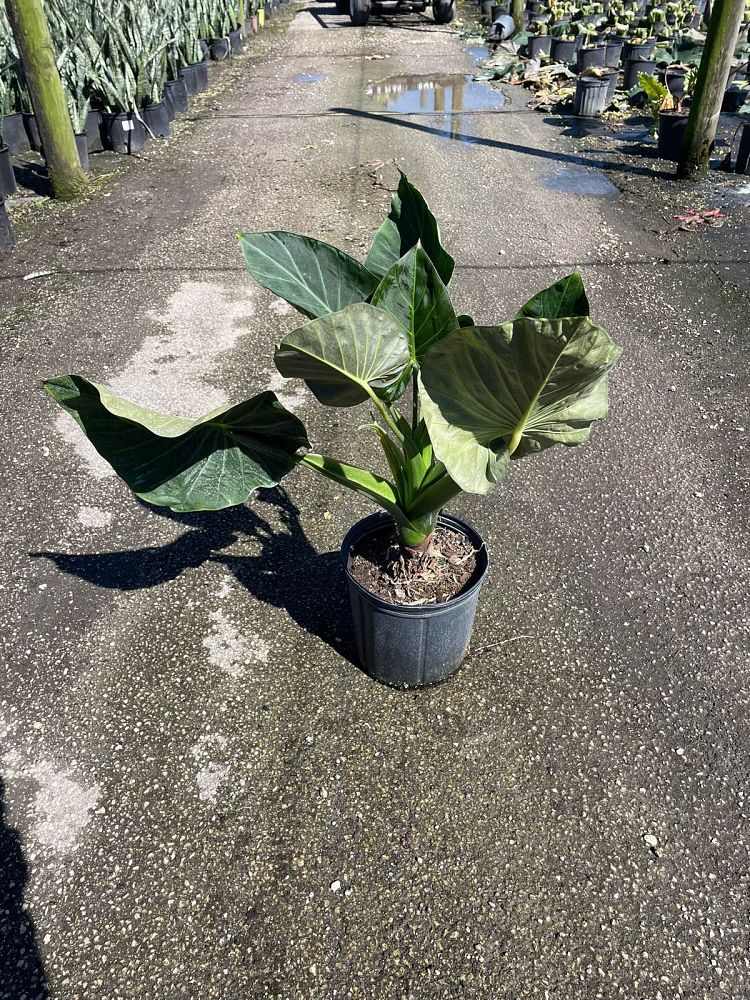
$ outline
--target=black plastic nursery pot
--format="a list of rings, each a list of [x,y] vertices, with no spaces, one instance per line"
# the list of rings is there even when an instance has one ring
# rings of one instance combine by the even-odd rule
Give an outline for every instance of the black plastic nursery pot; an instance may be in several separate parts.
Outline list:
[[[7,144],[0,146],[0,199],[15,194],[17,187],[12,162],[12,156],[10,148]]]
[[[89,159],[88,136],[85,131],[84,133],[76,133],[74,137],[80,163],[82,169],[85,173],[89,173]]]
[[[106,148],[118,153],[133,155],[143,151],[146,141],[146,132],[143,122],[136,118],[133,113],[123,113],[113,114],[107,113],[102,116]]]
[[[437,604],[412,606],[389,603],[363,588],[354,578],[349,569],[353,555],[365,539],[393,523],[388,514],[378,512],[353,525],[342,543],[341,554],[352,610],[359,660],[369,674],[383,683],[402,688],[425,686],[445,680],[457,671],[464,660],[470,639],[479,593],[489,566],[489,558],[483,539],[471,526],[453,516],[441,515],[437,524],[458,530],[468,538],[477,552],[477,572],[465,589],[451,600]]]
[[[684,67],[668,67],[664,74],[664,83],[669,91],[675,99],[680,100],[685,96],[685,81],[688,70]]]
[[[179,79],[168,81],[165,85],[165,98],[168,98],[171,102],[175,115],[188,112],[189,102],[187,91],[184,80]]]
[[[722,103],[722,111],[730,113],[734,113],[739,111],[750,97],[750,90],[733,85],[725,91]]]
[[[624,44],[624,40],[620,39],[612,39],[607,41],[605,48],[605,66],[616,68],[620,65]]]
[[[657,150],[660,158],[675,162],[679,160],[683,144],[688,118],[688,114],[680,114],[673,111],[659,112]]]
[[[594,67],[603,67],[605,63],[606,49],[605,45],[597,45],[593,46],[583,46],[578,49],[578,68],[581,71]]]
[[[512,37],[516,30],[515,22],[511,16],[507,14],[500,14],[494,20],[491,26],[491,35],[494,41],[504,41]]]
[[[551,50],[551,58],[554,63],[562,62],[565,63],[570,63],[574,62],[576,55],[577,44],[575,40],[566,40],[555,38],[552,43]]]
[[[611,105],[615,98],[617,87],[619,80],[619,71],[611,68],[605,72],[605,77],[608,81],[607,100],[607,106]]]
[[[231,49],[230,40],[228,36],[214,39],[210,42],[210,56],[213,61],[223,61],[229,57]]]
[[[232,54],[240,54],[243,50],[243,43],[242,30],[239,28],[229,33],[230,50]]]
[[[87,148],[89,153],[104,150],[103,137],[102,114],[98,111],[91,111],[87,114],[85,133],[87,137]]]
[[[583,117],[599,117],[608,106],[608,98],[610,86],[610,80],[608,76],[598,77],[594,76],[582,76],[577,79],[574,101],[574,114]]]
[[[22,117],[24,126],[28,139],[30,149],[36,152],[41,152],[42,148],[42,144],[37,122],[36,117],[33,113],[28,113],[24,112]]]
[[[548,35],[543,36],[536,36],[529,39],[528,46],[529,57],[533,59],[538,59],[542,57],[547,57],[551,56],[552,37]]]
[[[193,66],[198,93],[203,93],[209,89],[209,80],[208,67],[206,63],[198,63]]]
[[[750,175],[750,123],[742,125],[739,148],[735,169],[738,174]]]
[[[171,128],[167,106],[163,100],[161,102],[150,104],[143,107],[141,114],[143,121],[149,134],[156,138],[161,139],[168,138],[171,134]]]
[[[655,37],[642,42],[630,41],[626,41],[624,46],[623,57],[625,60],[638,59],[649,59],[654,53],[656,42]]]
[[[179,78],[185,86],[186,92],[189,96],[195,96],[199,93],[196,69],[196,65],[190,65],[185,67],[180,71]]]
[[[628,59],[625,64],[624,77],[624,89],[627,91],[638,85],[638,77],[639,73],[643,73],[655,76],[657,67],[654,60],[645,58],[639,58],[637,59]]]
[[[12,155],[28,150],[30,148],[28,136],[24,126],[23,115],[19,112],[4,116],[3,123],[3,141],[9,148]]]
[[[170,90],[165,84],[163,99],[170,125],[175,121],[176,115],[172,95]]]

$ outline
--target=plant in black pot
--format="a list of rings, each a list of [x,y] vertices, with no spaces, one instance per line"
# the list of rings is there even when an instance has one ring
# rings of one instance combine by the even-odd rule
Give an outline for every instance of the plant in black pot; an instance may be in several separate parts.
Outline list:
[[[4,143],[9,148],[10,156],[29,148],[28,137],[25,130],[21,108],[19,86],[15,69],[18,64],[18,59],[9,34],[7,38],[0,37],[0,84],[3,88],[3,131]],[[3,8],[0,7],[0,16]]]
[[[94,70],[93,90],[98,103],[102,108],[102,135],[105,147],[119,153],[136,154],[143,150],[146,140],[146,129],[139,110],[143,91],[143,74],[140,70],[140,52],[133,20],[137,15],[123,4],[118,7],[100,7],[100,15],[107,28]]]
[[[248,271],[261,285],[286,300],[309,320],[277,343],[274,360],[281,376],[302,380],[325,408],[369,407],[354,420],[381,447],[382,468],[374,471],[311,450],[303,423],[267,391],[194,420],[151,412],[112,395],[104,388],[75,374],[45,381],[46,391],[71,415],[130,488],[144,501],[180,511],[211,510],[244,503],[256,489],[275,485],[296,466],[313,471],[375,503],[383,512],[356,524],[343,543],[341,556],[349,586],[361,660],[375,678],[407,687],[442,680],[459,668],[467,648],[477,596],[489,562],[483,541],[475,530],[442,510],[463,491],[483,495],[504,478],[512,462],[559,444],[574,446],[588,440],[592,422],[607,415],[607,375],[621,351],[588,317],[589,306],[577,272],[535,296],[507,323],[480,326],[456,309],[447,290],[455,262],[441,244],[438,226],[420,193],[402,176],[387,219],[376,234],[365,264],[318,240],[285,232],[246,233],[239,236]]]
[[[17,189],[10,148],[4,139],[4,125],[6,117],[10,110],[10,91],[0,71],[0,200],[15,193]]]
[[[88,129],[93,81],[94,66],[84,39],[80,39],[63,50],[58,58],[58,67],[63,85],[65,89],[69,114],[74,133],[76,145],[82,169],[88,173],[89,167],[89,138]]]
[[[171,64],[168,57],[168,64],[174,67],[173,72],[177,71],[177,79],[181,80],[188,96],[196,96],[207,89],[209,85],[208,72],[204,59],[203,47],[201,43],[205,32],[210,31],[203,0],[181,0],[173,9],[182,26],[181,34],[177,35],[177,51]]]
[[[552,38],[548,32],[548,28],[546,23],[539,23],[535,25],[535,34],[530,37],[527,43],[529,58],[543,60],[548,59],[551,53]]]
[[[232,49],[231,33],[238,31],[239,27],[235,10],[223,0],[207,0],[208,6],[208,17],[210,29],[210,50],[211,58],[215,61],[222,61],[230,56]]]
[[[592,24],[583,24],[580,31],[581,43],[578,49],[577,58],[579,71],[583,71],[596,66],[604,66],[606,54],[606,48],[604,44],[597,41],[597,27]]]
[[[554,36],[551,44],[551,60],[556,63],[560,62],[568,64],[575,61],[577,45],[575,33],[575,29],[569,24],[564,23],[551,29],[551,34]]]
[[[684,107],[684,103],[692,93],[697,76],[697,67],[691,67],[685,77],[683,93],[681,97],[675,98],[666,85],[652,77],[644,75],[638,80],[646,95],[649,106],[655,119],[657,135],[657,148],[659,157],[675,162],[679,160],[688,119],[688,114]]]
[[[614,97],[618,75],[616,70],[598,66],[589,68],[581,73],[576,82],[576,88],[574,98],[574,114],[581,117],[599,117],[607,108]]]

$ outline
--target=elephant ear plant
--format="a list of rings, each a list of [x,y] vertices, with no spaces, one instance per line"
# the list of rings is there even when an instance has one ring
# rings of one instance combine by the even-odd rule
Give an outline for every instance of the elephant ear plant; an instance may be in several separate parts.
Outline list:
[[[604,331],[592,322],[580,275],[575,272],[532,298],[510,322],[481,326],[455,308],[448,291],[455,261],[441,244],[438,226],[419,191],[402,175],[389,215],[377,233],[364,263],[316,239],[285,232],[239,234],[247,269],[257,282],[302,312],[309,321],[282,338],[275,351],[275,363],[283,377],[304,379],[316,399],[326,407],[370,406],[370,429],[384,451],[384,469],[375,472],[311,450],[303,423],[267,391],[194,420],[152,412],[112,395],[106,389],[75,374],[46,380],[45,390],[76,420],[98,451],[141,499],[179,511],[213,510],[245,502],[257,488],[274,486],[297,465],[310,469],[368,498],[384,510],[401,546],[400,565],[441,557],[438,524],[442,509],[462,491],[484,495],[506,475],[511,460],[535,454],[555,444],[579,445],[588,439],[592,422],[607,413],[607,373],[621,353]],[[440,677],[457,669],[469,635],[449,663],[438,664]],[[436,679],[423,671],[406,683]],[[431,610],[452,604],[436,597]]]

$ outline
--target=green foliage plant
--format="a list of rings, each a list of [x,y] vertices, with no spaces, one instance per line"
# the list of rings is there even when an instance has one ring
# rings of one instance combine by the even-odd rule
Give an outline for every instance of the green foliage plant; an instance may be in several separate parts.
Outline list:
[[[107,389],[76,374],[46,380],[45,389],[78,423],[98,451],[142,500],[178,511],[213,510],[244,503],[257,488],[273,486],[300,464],[374,502],[391,515],[407,553],[427,547],[443,507],[462,491],[484,495],[506,476],[511,461],[536,454],[556,444],[575,446],[588,440],[592,423],[607,414],[608,372],[621,354],[606,332],[589,320],[589,305],[577,271],[536,295],[508,322],[483,326],[456,309],[448,292],[455,261],[442,245],[438,225],[420,192],[402,175],[387,218],[377,232],[364,263],[319,240],[283,231],[238,234],[248,271],[261,286],[284,299],[308,319],[277,343],[274,360],[283,377],[302,379],[324,408],[370,408],[363,430],[374,435],[382,448],[383,470],[373,471],[310,450],[306,427],[269,390],[194,420],[153,412],[112,395]]]

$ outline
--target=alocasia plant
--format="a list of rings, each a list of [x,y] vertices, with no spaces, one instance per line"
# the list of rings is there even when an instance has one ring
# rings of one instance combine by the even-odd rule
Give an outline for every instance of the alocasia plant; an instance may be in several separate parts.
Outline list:
[[[179,511],[209,510],[244,503],[257,488],[274,486],[297,465],[305,466],[371,499],[392,516],[404,548],[422,550],[431,538],[441,509],[462,490],[483,495],[505,475],[511,459],[530,455],[554,444],[577,445],[588,439],[591,423],[607,413],[607,374],[621,353],[604,330],[592,323],[580,275],[575,272],[532,298],[509,323],[478,327],[470,317],[458,314],[447,291],[455,263],[441,244],[438,224],[419,192],[403,174],[388,217],[378,231],[364,264],[319,240],[284,232],[239,234],[247,268],[256,281],[306,315],[309,321],[280,340],[274,360],[283,377],[303,379],[322,405],[340,407],[369,404],[373,420],[368,425],[383,447],[387,476],[311,451],[303,423],[268,391],[195,420],[157,414],[115,397],[102,387],[74,374],[46,380],[45,390],[75,418],[95,447],[140,498]]]

